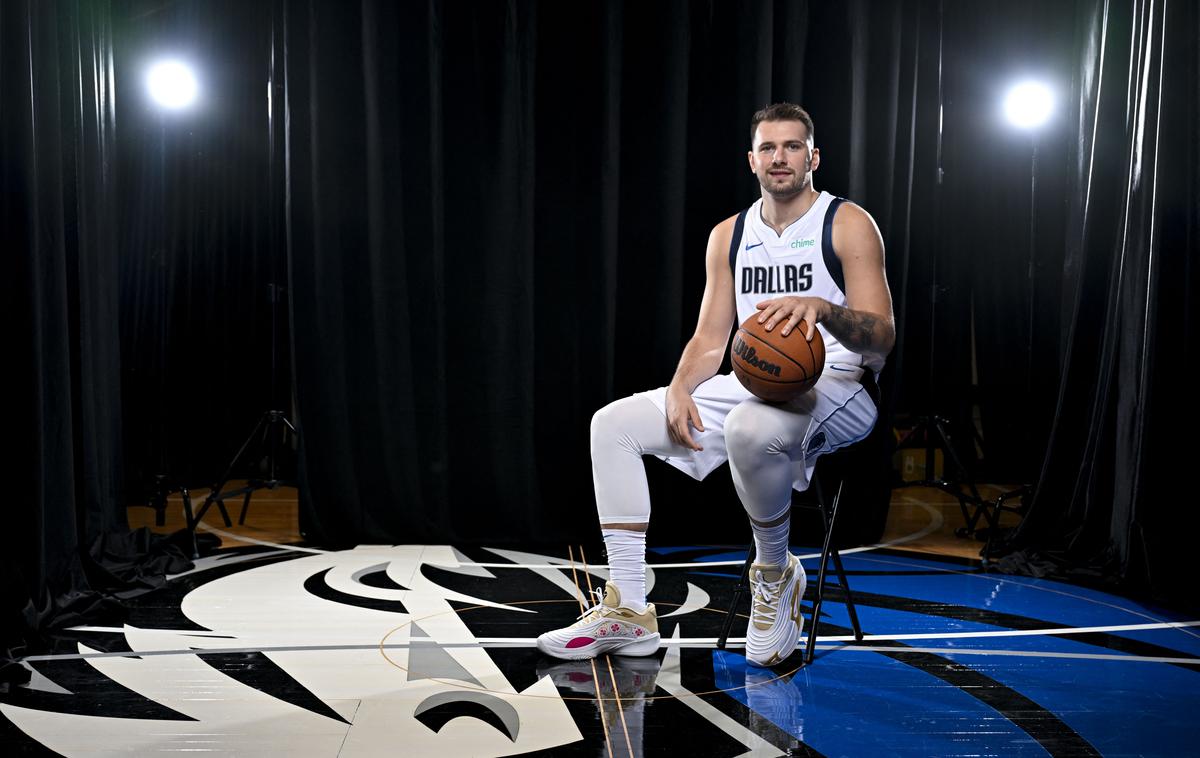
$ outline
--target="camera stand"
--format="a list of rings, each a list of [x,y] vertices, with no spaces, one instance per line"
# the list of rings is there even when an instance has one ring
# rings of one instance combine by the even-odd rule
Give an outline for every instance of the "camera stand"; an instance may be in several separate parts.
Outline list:
[[[281,448],[295,446],[299,434],[282,410],[268,410],[262,416],[207,497],[190,525],[193,555],[198,556],[195,531],[208,509],[215,503],[224,516],[227,525],[231,525],[223,503],[227,498],[243,497],[238,524],[244,525],[251,497],[255,491],[295,485],[294,479],[281,479],[278,473],[278,459]],[[285,230],[287,185],[286,154],[286,138],[278,115],[269,110],[266,136],[268,145],[267,184],[270,192],[269,235],[269,278],[266,285],[270,311],[270,368],[268,390],[273,399],[267,402],[276,407],[286,407],[288,400],[277,399],[286,396],[279,388],[279,349],[281,324],[286,335],[291,330],[288,312],[280,313],[281,304],[286,296],[286,288],[279,283],[281,275],[285,281],[288,275],[286,263],[282,272],[279,268],[279,255],[290,256]],[[286,99],[282,71],[275,67],[284,60],[283,36],[276,33],[277,25],[284,22],[279,4],[273,4],[271,15],[271,52],[268,82],[271,97],[281,103]],[[229,491],[224,490],[236,468],[253,463],[264,476],[249,476],[245,486]]]
[[[278,457],[280,449],[296,438],[297,433],[295,428],[282,411],[270,410],[264,414],[229,464],[220,480],[213,485],[208,496],[194,519],[189,518],[189,528],[192,533],[193,558],[199,557],[195,541],[195,530],[210,507],[216,504],[223,516],[227,526],[232,526],[224,504],[225,499],[242,497],[243,501],[238,523],[243,526],[253,492],[263,489],[273,490],[281,486],[294,486],[294,481],[278,478]],[[239,463],[264,461],[265,477],[250,477],[244,487],[228,491],[224,489]],[[245,455],[252,450],[262,452],[261,456],[254,458]],[[185,497],[185,508],[190,517],[190,502]]]
[[[153,492],[151,496],[150,506],[155,510],[155,526],[165,526],[165,513],[169,497],[173,492],[179,492],[183,503],[185,519],[188,528],[192,529],[193,519],[192,502],[188,488],[181,485],[174,485],[166,474],[158,474],[154,477]],[[233,525],[223,503],[217,503],[226,526]]]
[[[977,487],[967,468],[963,465],[953,445],[949,432],[950,422],[946,418],[935,415],[918,417],[913,427],[905,432],[897,443],[897,449],[914,448],[923,442],[925,453],[923,478],[918,480],[901,480],[893,489],[909,487],[929,487],[939,489],[955,497],[959,504],[966,525],[956,530],[955,535],[962,537],[974,534],[977,523],[987,504],[980,495]],[[943,454],[944,460],[952,464],[957,479],[949,479],[938,476],[935,466],[935,454],[939,449]],[[969,506],[975,508],[973,513],[969,511]]]

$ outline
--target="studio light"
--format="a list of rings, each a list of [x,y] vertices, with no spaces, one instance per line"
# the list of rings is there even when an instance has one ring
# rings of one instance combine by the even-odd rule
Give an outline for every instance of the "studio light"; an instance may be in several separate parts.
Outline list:
[[[1042,125],[1048,120],[1053,110],[1054,103],[1051,91],[1045,84],[1035,81],[1024,81],[1010,88],[1004,100],[1004,111],[1007,118],[1012,125],[1022,129],[1032,129]]]
[[[147,71],[146,86],[151,99],[160,107],[171,110],[181,110],[193,104],[198,94],[198,86],[196,78],[190,67],[177,60],[164,60],[152,64]]]

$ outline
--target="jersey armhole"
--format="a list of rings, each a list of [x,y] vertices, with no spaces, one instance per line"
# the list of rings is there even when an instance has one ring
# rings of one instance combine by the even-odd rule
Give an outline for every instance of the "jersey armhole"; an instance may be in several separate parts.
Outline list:
[[[826,211],[823,223],[823,236],[822,243],[823,256],[826,267],[832,279],[844,296],[845,292],[844,274],[840,260],[835,253],[832,236],[834,215],[845,199],[840,197],[835,197],[831,202]]]
[[[738,215],[732,235],[730,243],[729,254],[729,262],[731,275],[735,275],[735,271],[736,261],[744,227],[745,220],[749,209],[745,209]]]

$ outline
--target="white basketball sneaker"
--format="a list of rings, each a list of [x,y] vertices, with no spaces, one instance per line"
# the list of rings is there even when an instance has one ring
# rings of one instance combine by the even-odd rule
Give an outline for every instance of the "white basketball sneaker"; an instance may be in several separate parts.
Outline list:
[[[660,641],[655,606],[651,603],[642,614],[621,606],[619,590],[610,582],[603,591],[599,588],[593,590],[598,603],[585,611],[573,625],[542,634],[536,641],[538,649],[550,656],[571,660],[590,659],[606,653],[618,655],[641,656],[651,655],[658,650]]]
[[[785,659],[796,649],[803,624],[801,602],[806,586],[806,576],[798,558],[789,553],[786,567],[752,564],[750,575],[752,594],[751,611],[746,638],[746,657],[750,663],[760,666],[771,666]]]

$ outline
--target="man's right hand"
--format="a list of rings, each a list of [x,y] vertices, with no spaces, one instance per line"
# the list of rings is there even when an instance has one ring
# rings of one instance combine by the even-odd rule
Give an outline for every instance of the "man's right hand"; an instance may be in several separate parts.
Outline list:
[[[695,451],[704,450],[692,437],[689,425],[700,431],[705,431],[699,412],[690,394],[680,387],[670,386],[667,391],[666,400],[666,408],[667,422],[669,435],[673,441]]]

